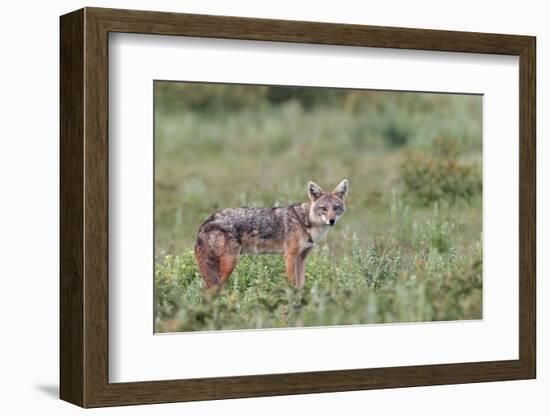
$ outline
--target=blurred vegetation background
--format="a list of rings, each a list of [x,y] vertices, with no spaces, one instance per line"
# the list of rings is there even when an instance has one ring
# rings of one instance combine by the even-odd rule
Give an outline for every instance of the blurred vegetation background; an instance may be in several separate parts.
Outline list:
[[[481,319],[482,303],[482,96],[470,95],[419,93],[297,87],[211,84],[156,81],[155,86],[155,259],[156,330],[160,332],[214,329],[254,328],[467,319]],[[350,190],[345,216],[307,260],[305,289],[297,292],[286,283],[282,256],[243,256],[227,287],[216,297],[205,295],[192,252],[198,227],[211,213],[226,207],[244,206],[267,207],[307,201],[307,181],[313,180],[329,191],[343,178],[349,178]]]

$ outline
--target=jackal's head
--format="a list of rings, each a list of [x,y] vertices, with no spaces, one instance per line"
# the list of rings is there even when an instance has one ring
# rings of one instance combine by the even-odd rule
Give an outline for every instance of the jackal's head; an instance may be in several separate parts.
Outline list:
[[[308,185],[308,194],[311,201],[309,217],[311,224],[319,226],[322,225],[328,225],[333,226],[343,214],[345,210],[345,200],[347,196],[349,188],[348,180],[344,178],[332,192],[324,192],[320,186],[315,183],[310,181]]]

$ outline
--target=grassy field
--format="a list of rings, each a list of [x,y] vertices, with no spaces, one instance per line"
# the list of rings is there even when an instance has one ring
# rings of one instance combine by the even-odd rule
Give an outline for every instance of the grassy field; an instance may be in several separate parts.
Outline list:
[[[155,311],[157,332],[452,320],[481,318],[482,278],[482,232],[481,177],[482,136],[481,97],[459,95],[233,86],[157,82],[155,86],[155,149],[156,153],[155,214]],[[351,181],[346,214],[307,259],[305,288],[298,292],[285,282],[283,256],[243,256],[226,287],[216,296],[205,294],[192,251],[199,225],[211,214],[221,208],[239,206],[278,206],[307,200],[307,181],[313,180],[329,191],[344,177]]]

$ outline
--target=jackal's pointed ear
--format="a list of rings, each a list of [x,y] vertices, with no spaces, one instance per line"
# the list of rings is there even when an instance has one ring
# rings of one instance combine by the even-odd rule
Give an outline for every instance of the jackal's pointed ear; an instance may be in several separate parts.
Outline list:
[[[321,197],[323,192],[320,186],[315,183],[311,181],[308,184],[308,193],[309,197],[313,203],[314,202]]]
[[[333,194],[343,200],[347,197],[348,192],[349,188],[349,184],[347,179],[343,179],[338,185],[335,189],[334,188]]]

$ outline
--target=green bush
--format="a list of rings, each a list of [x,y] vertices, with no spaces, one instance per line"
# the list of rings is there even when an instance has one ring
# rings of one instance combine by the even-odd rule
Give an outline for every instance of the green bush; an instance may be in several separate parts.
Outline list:
[[[269,87],[265,86],[259,86],[252,88],[246,85],[220,84],[212,83],[208,84],[198,83],[157,81],[155,84],[155,105],[158,111],[165,113],[176,113],[188,109],[199,112],[211,111],[220,112],[225,112],[229,109],[233,111],[262,105],[265,101]]]
[[[442,141],[435,144],[433,153],[422,152],[415,150],[408,151],[401,166],[401,177],[405,193],[412,197],[422,205],[428,205],[442,200],[454,203],[460,200],[470,202],[473,197],[481,193],[482,183],[480,168],[473,163],[459,160],[457,151],[452,141]]]
[[[388,146],[393,147],[398,147],[403,146],[407,144],[410,136],[409,127],[405,124],[398,121],[392,118],[384,128],[383,132],[383,136]]]
[[[445,233],[446,225],[435,225],[439,220],[433,219],[415,240],[417,247],[412,255],[392,243],[391,238],[363,247],[358,240],[350,236],[351,248],[348,254],[334,258],[327,246],[321,246],[309,256],[306,267],[306,286],[300,291],[288,285],[285,277],[283,257],[278,255],[243,256],[225,288],[215,295],[205,291],[191,250],[179,256],[167,256],[156,261],[156,331],[161,332],[301,326],[318,326],[394,322],[411,322],[435,320],[481,319],[481,251],[473,250],[458,257],[454,250],[441,250],[441,238],[432,236]]]

